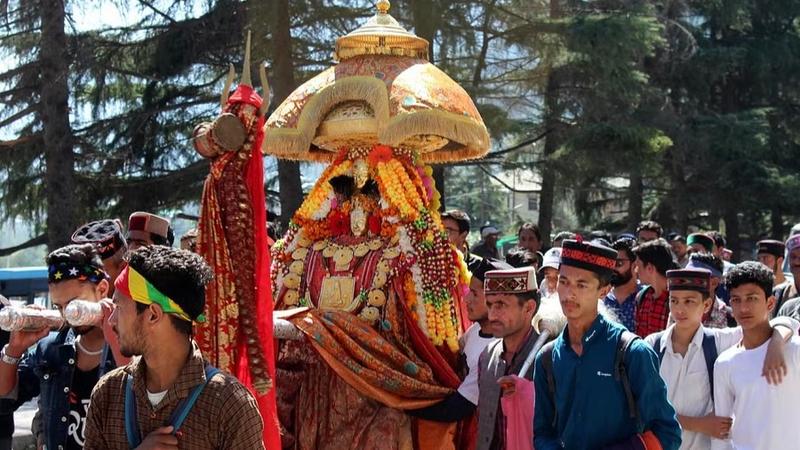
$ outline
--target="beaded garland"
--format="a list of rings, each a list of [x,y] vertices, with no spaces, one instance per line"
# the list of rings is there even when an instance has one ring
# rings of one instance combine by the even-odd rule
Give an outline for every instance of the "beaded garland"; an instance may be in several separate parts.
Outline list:
[[[324,172],[292,219],[286,236],[273,247],[272,279],[274,292],[280,292],[278,287],[299,284],[297,271],[305,269],[297,262],[307,247],[350,233],[349,216],[352,206],[348,200],[339,205],[329,180],[341,174],[355,178],[367,176],[376,182],[380,195],[379,204],[360,203],[368,215],[367,235],[395,242],[397,247],[387,247],[386,251],[398,249],[400,253],[388,274],[389,280],[397,278],[406,304],[422,330],[435,345],[446,345],[453,351],[457,351],[459,320],[456,310],[456,300],[468,290],[469,274],[457,250],[447,240],[438,211],[440,196],[434,185],[431,168],[423,163],[417,152],[410,149],[376,146],[341,149],[335,160]],[[365,299],[367,307],[358,316],[369,322],[381,324],[383,311],[376,303],[382,304],[382,300],[368,297],[376,288],[374,282]],[[302,305],[307,300],[290,295],[289,304]]]

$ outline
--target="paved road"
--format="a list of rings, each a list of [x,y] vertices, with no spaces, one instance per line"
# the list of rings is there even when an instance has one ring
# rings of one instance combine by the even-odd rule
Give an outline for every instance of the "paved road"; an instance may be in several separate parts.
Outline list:
[[[14,414],[15,430],[13,437],[13,444],[14,450],[22,450],[35,449],[35,443],[31,431],[31,424],[34,416],[37,410],[37,398],[22,405]]]

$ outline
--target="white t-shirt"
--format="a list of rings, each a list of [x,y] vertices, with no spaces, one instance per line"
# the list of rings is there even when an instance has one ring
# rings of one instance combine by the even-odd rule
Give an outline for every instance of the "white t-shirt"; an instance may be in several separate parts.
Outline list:
[[[797,418],[800,411],[800,337],[795,336],[785,345],[785,357],[788,370],[788,374],[779,386],[770,386],[761,374],[769,341],[754,349],[747,350],[741,345],[734,346],[720,355],[715,365],[715,413],[719,416],[729,416],[733,418],[731,438],[727,440],[712,439],[712,449],[717,450],[729,449],[748,450],[795,450],[800,448],[800,425]]]
[[[168,390],[165,390],[160,392],[152,393],[148,390],[146,391],[148,399],[152,407],[155,407],[161,402],[168,392]]]
[[[478,323],[473,323],[467,330],[462,337],[462,351],[465,355],[468,369],[468,373],[457,390],[461,395],[473,404],[477,405],[479,396],[478,374],[479,370],[479,357],[488,344],[495,339],[479,336],[480,326]]]

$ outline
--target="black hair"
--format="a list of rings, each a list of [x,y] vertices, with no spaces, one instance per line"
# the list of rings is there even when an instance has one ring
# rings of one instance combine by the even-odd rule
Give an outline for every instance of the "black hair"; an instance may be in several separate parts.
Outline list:
[[[634,239],[626,237],[618,239],[611,244],[611,248],[620,252],[624,252],[632,264],[636,261],[636,255],[633,251],[633,248],[636,247],[637,243]]]
[[[213,278],[213,273],[202,257],[189,251],[158,245],[137,248],[128,254],[128,265],[138,272],[163,294],[177,303],[192,319],[203,313],[205,306],[205,285]],[[177,330],[187,335],[192,335],[192,322],[184,320],[174,315],[169,314],[172,323]],[[147,305],[141,305],[137,303],[137,311],[141,312],[147,309]]]
[[[532,291],[530,291],[519,293],[514,294],[518,301],[521,306],[526,302],[531,300],[535,301],[538,306],[540,299],[540,293],[537,289]]]
[[[640,222],[636,229],[635,235],[636,233],[637,237],[641,231],[651,231],[656,233],[659,238],[663,235],[663,229],[660,224],[654,221],[647,220]]]
[[[174,242],[174,231],[172,226],[168,226],[167,232],[167,236],[164,237],[155,233],[150,232],[150,238],[154,245],[165,246],[172,246]]]
[[[525,249],[519,248],[515,248],[506,255],[506,262],[510,265],[516,268],[524,267],[528,267],[536,265],[538,261],[538,257],[535,253]]]
[[[575,239],[577,235],[573,232],[569,231],[559,231],[555,236],[553,240],[556,241],[561,241],[571,239]]]
[[[470,218],[466,212],[456,209],[452,209],[454,210],[449,210],[441,214],[441,219],[450,219],[456,222],[460,233],[469,232],[471,227],[471,222]]]
[[[724,271],[724,264],[721,258],[711,253],[705,252],[696,252],[691,254],[690,260],[695,260],[699,262],[712,267],[717,270],[721,273]]]
[[[59,264],[72,264],[80,266],[90,265],[99,269],[103,269],[103,264],[95,244],[89,243],[83,244],[71,244],[57,249],[48,254],[45,260],[47,266]],[[60,281],[53,281],[54,284]],[[101,282],[98,279],[97,283]]]
[[[706,233],[706,234],[713,239],[716,246],[717,247],[721,250],[721,249],[725,248],[726,244],[726,240],[724,236],[719,232],[717,231],[710,231]]]
[[[521,225],[518,231],[517,235],[519,236],[522,232],[527,230],[533,232],[537,238],[537,240],[541,241],[541,233],[539,228],[538,225],[530,222],[526,222]]]
[[[736,265],[725,274],[723,284],[728,291],[744,284],[752,283],[757,285],[764,291],[766,299],[772,296],[774,281],[774,275],[772,271],[764,265],[754,261],[747,261]]]
[[[643,243],[633,248],[633,251],[637,258],[646,264],[651,264],[655,266],[657,271],[663,276],[666,276],[666,271],[680,268],[674,260],[671,247],[662,237],[654,240]]]

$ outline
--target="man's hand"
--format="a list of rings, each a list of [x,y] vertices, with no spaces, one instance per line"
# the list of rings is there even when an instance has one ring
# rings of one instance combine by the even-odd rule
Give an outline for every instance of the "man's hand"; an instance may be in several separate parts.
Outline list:
[[[784,355],[784,341],[779,335],[777,338],[773,335],[769,342],[762,371],[762,376],[766,377],[768,384],[775,385],[779,385],[787,374],[787,366]]]
[[[704,417],[697,418],[699,431],[714,438],[722,440],[728,438],[732,424],[732,419],[729,417],[721,417],[710,414]]]
[[[517,381],[515,377],[511,376],[503,376],[496,381],[500,385],[502,392],[502,396],[508,396],[514,394],[516,391],[516,383]]]
[[[111,299],[105,298],[98,302],[102,308],[103,314],[101,328],[103,332],[105,342],[108,343],[109,347],[112,352],[116,366],[119,367],[129,364],[131,358],[126,357],[121,354],[117,333],[113,330],[113,326],[110,323],[109,319],[116,307],[113,303]]]
[[[144,440],[141,445],[136,448],[136,450],[178,450],[178,438],[172,434],[173,428],[172,426],[168,426],[159,428],[150,433]]]

